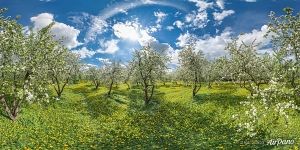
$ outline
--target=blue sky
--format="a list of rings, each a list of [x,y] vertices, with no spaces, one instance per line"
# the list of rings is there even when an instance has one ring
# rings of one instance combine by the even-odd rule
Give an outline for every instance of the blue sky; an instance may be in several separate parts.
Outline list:
[[[172,59],[171,64],[175,66],[178,64],[178,53],[183,46],[186,45],[191,37],[197,37],[197,50],[202,50],[206,54],[208,58],[212,59],[226,54],[224,48],[231,38],[237,36],[240,41],[250,42],[256,39],[261,42],[258,50],[264,52],[270,50],[267,46],[271,40],[262,36],[267,32],[268,14],[272,11],[279,15],[282,14],[282,9],[286,7],[291,7],[298,13],[300,9],[300,0],[25,0],[0,0],[0,7],[5,7],[9,9],[6,15],[12,16],[21,15],[20,23],[27,27],[33,27],[33,30],[38,30],[53,21],[56,22],[51,31],[58,38],[64,38],[63,44],[76,54],[80,55],[82,62],[92,65],[100,65],[104,62],[108,62],[113,59],[122,60],[125,64],[131,57],[132,51],[145,45],[149,44],[158,49],[164,49]]]

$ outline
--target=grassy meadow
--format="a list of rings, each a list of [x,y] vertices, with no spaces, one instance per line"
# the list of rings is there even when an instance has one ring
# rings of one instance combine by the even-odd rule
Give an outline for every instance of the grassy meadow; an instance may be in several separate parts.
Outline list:
[[[68,86],[63,94],[62,98],[48,103],[34,103],[23,108],[20,117],[15,123],[1,115],[0,118],[0,149],[297,149],[300,144],[300,118],[299,113],[294,113],[290,119],[289,126],[286,127],[283,121],[276,124],[269,125],[270,132],[264,132],[250,139],[244,132],[238,132],[236,128],[237,122],[232,119],[232,115],[237,114],[244,114],[245,110],[240,104],[240,102],[246,100],[247,91],[231,83],[225,83],[213,84],[212,90],[203,86],[200,91],[194,99],[192,99],[191,88],[180,85],[175,85],[168,83],[165,85],[160,84],[155,92],[154,101],[147,107],[144,105],[142,91],[137,87],[133,87],[128,90],[126,85],[120,85],[114,88],[113,94],[110,98],[106,96],[107,88],[101,87],[97,90],[89,83],[81,83]],[[295,139],[295,145],[286,145],[272,146],[265,144],[271,139],[279,139]]]

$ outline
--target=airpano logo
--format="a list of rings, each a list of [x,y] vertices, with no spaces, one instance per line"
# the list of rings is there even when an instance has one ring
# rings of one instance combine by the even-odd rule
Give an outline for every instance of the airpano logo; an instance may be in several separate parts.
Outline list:
[[[282,145],[291,145],[295,144],[295,141],[291,139],[283,139],[279,138],[277,139],[272,139],[268,140],[267,145],[277,146]]]
[[[247,141],[243,141],[239,144],[244,145],[264,145],[275,146],[290,145],[295,145],[296,143],[294,139],[289,139],[277,138],[277,139],[261,140]]]

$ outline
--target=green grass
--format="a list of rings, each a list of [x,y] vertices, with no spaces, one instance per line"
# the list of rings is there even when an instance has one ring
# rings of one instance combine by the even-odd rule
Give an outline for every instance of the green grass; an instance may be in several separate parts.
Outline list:
[[[127,90],[127,86],[121,85],[115,89],[111,97],[106,96],[107,89],[101,86],[99,90],[94,90],[92,86],[88,83],[82,83],[68,86],[61,100],[52,102],[48,104],[34,104],[24,107],[19,118],[15,123],[2,116],[0,118],[0,149],[256,149],[296,149],[300,142],[300,114],[295,112],[291,117],[291,121],[289,126],[285,127],[283,122],[270,127],[272,132],[249,139],[244,133],[236,131],[235,124],[230,117],[234,114],[239,114],[243,113],[244,109],[239,103],[247,98],[247,91],[236,86],[230,83],[215,84],[212,89],[202,88],[196,97],[192,99],[190,87],[178,86],[173,86],[170,82],[165,86],[159,86],[153,99],[153,103],[148,106],[144,106],[142,94],[142,90],[134,89]],[[295,139],[296,144],[292,146],[287,145],[275,147],[270,147],[265,144],[253,144],[256,142],[267,142],[267,139]],[[243,142],[250,142],[251,144],[246,144]]]

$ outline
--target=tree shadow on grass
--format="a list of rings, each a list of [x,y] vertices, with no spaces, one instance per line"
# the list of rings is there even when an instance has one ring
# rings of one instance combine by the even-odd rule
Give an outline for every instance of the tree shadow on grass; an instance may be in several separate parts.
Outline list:
[[[88,114],[93,118],[97,118],[100,116],[109,116],[113,114],[115,112],[119,110],[120,106],[127,103],[123,96],[112,93],[112,95],[111,96],[107,96],[106,91],[105,93],[99,92],[95,89],[93,85],[87,84],[88,85],[84,85],[75,87],[72,88],[73,92],[83,94],[85,98],[82,100],[86,105]]]
[[[150,111],[159,107],[160,102],[164,100],[164,97],[165,93],[157,90],[154,91],[154,94],[149,104],[147,105],[145,105],[144,100],[144,94],[142,90],[140,89],[132,89],[128,92],[127,96],[129,100],[129,104],[128,105],[130,110],[148,111]]]
[[[0,108],[0,116],[4,117],[6,119],[11,120],[7,114],[2,110]]]
[[[128,96],[129,90],[127,89],[115,89],[111,92],[116,95]]]
[[[87,85],[83,85],[70,88],[76,93],[86,94],[90,92],[94,89],[95,90],[92,85],[88,84]]]
[[[106,95],[100,95],[102,96],[97,96],[89,97],[86,101],[89,114],[92,118],[97,118],[102,115],[105,116],[109,116],[113,114],[115,112],[119,110],[120,106],[120,104],[125,104],[125,102],[115,97],[109,97]]]
[[[246,100],[246,97],[242,96],[232,95],[231,93],[233,92],[221,92],[223,93],[218,93],[200,94],[196,95],[193,100],[194,100],[194,102],[198,104],[202,104],[208,102],[213,102],[220,106],[228,107],[229,106],[236,106],[240,105],[240,102]]]
[[[110,131],[111,138],[109,143],[105,143],[107,148],[111,148],[113,147],[117,149],[127,148],[134,149],[212,149],[256,149],[269,149],[273,148],[262,144],[256,144],[252,141],[265,141],[265,137],[263,134],[250,140],[253,144],[244,145],[245,135],[236,131],[236,129],[227,124],[225,124],[213,116],[205,114],[194,108],[194,105],[184,105],[180,103],[161,101],[160,106],[153,110],[149,111],[140,110],[132,111],[128,111],[128,118],[131,131],[132,130],[139,131],[138,134],[131,135],[130,131],[126,130]],[[118,141],[122,141],[122,143],[118,143]],[[118,136],[118,139],[113,138]]]
[[[235,84],[234,84],[231,82],[227,83],[215,83],[211,86],[215,89],[222,90],[236,90],[240,88],[239,85]]]

